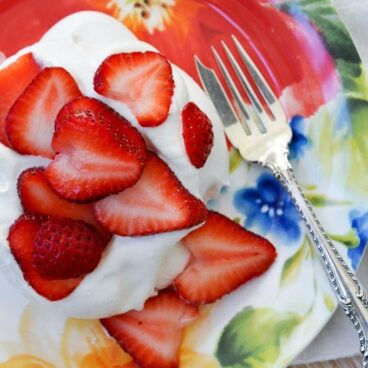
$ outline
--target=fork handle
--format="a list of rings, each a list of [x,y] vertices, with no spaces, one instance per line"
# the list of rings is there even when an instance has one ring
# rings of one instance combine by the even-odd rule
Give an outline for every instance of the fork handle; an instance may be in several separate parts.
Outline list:
[[[317,248],[329,280],[334,290],[339,304],[344,310],[346,315],[352,322],[358,334],[363,362],[363,367],[368,368],[368,302],[367,293],[350,268],[345,262],[320,223],[313,209],[303,193],[296,179],[292,168],[285,154],[281,162],[269,161],[264,165],[271,169],[274,175],[281,183],[287,191],[307,228],[309,236]]]

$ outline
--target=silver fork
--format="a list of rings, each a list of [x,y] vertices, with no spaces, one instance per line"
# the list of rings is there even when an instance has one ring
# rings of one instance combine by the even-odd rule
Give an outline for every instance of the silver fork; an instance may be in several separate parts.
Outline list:
[[[310,204],[304,195],[296,179],[290,163],[287,158],[288,146],[292,133],[287,118],[281,105],[255,64],[237,39],[232,35],[233,41],[243,63],[240,65],[226,44],[222,42],[223,48],[227,57],[252,105],[247,105],[223,61],[214,47],[212,48],[215,58],[233,98],[233,104],[227,97],[214,71],[204,66],[196,56],[195,61],[198,73],[207,93],[213,102],[223,123],[226,135],[234,146],[238,149],[244,159],[258,163],[270,169],[275,177],[279,180],[288,193],[305,224],[310,238],[316,246],[325,270],[337,298],[338,302],[352,322],[358,334],[362,356],[364,368],[368,368],[368,304],[367,293],[352,271],[342,258],[323,228]],[[247,69],[271,113],[266,111],[242,68]]]

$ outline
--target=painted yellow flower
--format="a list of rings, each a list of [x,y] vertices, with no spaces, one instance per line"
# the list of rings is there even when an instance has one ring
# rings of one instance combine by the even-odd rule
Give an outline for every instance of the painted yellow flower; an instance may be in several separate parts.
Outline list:
[[[54,368],[54,365],[52,365],[39,358],[29,355],[23,354],[25,355],[19,355],[11,358],[4,363],[0,363],[0,368]]]
[[[220,366],[217,360],[212,356],[201,354],[193,350],[189,349],[184,349],[181,351],[180,360],[180,368],[220,368]]]
[[[92,368],[134,368],[135,366],[131,357],[121,349],[114,339],[107,336],[98,320],[85,320],[69,319],[65,325],[63,337],[61,343],[61,353],[65,367]],[[75,343],[81,341],[80,345]]]
[[[186,36],[190,28],[189,25],[191,19],[203,5],[193,0],[88,0],[88,3],[96,9],[112,15],[123,23],[141,39],[145,35],[158,34],[168,29],[177,33],[182,38]]]
[[[115,17],[126,24],[134,32],[143,26],[150,34],[157,30],[162,32],[166,27],[166,25],[170,23],[175,5],[176,5],[176,0],[138,0],[134,1],[130,0],[111,0],[107,5],[107,9],[113,9]]]
[[[16,343],[1,343],[2,347],[8,346],[10,358],[6,361],[0,364],[0,368],[135,368],[135,364],[130,356],[122,350],[115,340],[107,336],[98,320],[59,319],[53,314],[44,311],[40,312],[29,307],[25,309],[19,328],[20,341]]]
[[[29,306],[25,310],[19,325],[20,342],[0,342],[1,348],[7,350],[9,358],[4,362],[0,363],[0,368],[136,368],[136,365],[130,356],[118,345],[116,341],[108,336],[98,320],[64,319],[56,316],[53,312],[44,310],[40,311]],[[215,357],[197,352],[195,347],[207,331],[209,321],[207,317],[210,312],[211,306],[201,308],[201,317],[185,330],[182,344],[180,348],[180,368],[220,368],[219,364]]]
[[[206,318],[209,314],[212,308],[212,306],[201,307],[200,313],[200,317],[191,325],[185,329],[182,343],[180,349],[180,368],[221,368],[217,360],[214,356],[201,353],[196,351],[195,348],[199,342],[203,340],[208,330],[208,324],[211,323],[209,318]]]
[[[0,362],[0,368],[133,368],[137,367],[130,355],[125,352],[114,339],[106,334],[99,320],[65,319],[51,310],[39,309],[29,305],[23,312],[18,329],[19,341],[0,341],[0,353],[5,351],[7,359],[5,362]],[[219,364],[215,357],[199,352],[196,348],[205,337],[212,322],[208,317],[212,310],[213,306],[205,306],[200,309],[200,317],[190,326],[185,329],[180,350],[180,368],[220,368]]]

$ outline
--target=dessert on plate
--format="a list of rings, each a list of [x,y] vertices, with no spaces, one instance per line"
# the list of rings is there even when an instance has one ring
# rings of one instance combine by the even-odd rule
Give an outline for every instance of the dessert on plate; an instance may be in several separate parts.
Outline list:
[[[23,49],[0,65],[0,204],[0,272],[33,303],[69,317],[100,318],[107,332],[116,339],[141,367],[176,367],[182,329],[196,319],[199,305],[212,303],[250,279],[263,273],[270,267],[276,256],[275,248],[265,239],[246,230],[226,217],[206,208],[206,201],[218,197],[221,187],[228,184],[228,162],[226,144],[219,120],[213,106],[196,83],[149,44],[140,41],[116,20],[100,13],[80,12],[65,18],[49,30],[39,42]]]

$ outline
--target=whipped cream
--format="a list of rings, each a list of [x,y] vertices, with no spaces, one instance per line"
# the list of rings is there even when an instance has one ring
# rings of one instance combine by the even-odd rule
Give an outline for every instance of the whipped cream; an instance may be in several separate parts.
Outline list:
[[[228,184],[228,158],[224,136],[218,116],[213,106],[199,86],[185,73],[172,64],[175,88],[168,118],[162,125],[154,128],[142,128],[126,104],[98,95],[93,88],[93,79],[95,71],[104,59],[111,54],[122,52],[157,50],[150,45],[140,41],[125,27],[112,17],[96,12],[79,12],[63,19],[48,31],[38,43],[20,50],[17,54],[7,59],[0,67],[2,68],[11,63],[24,53],[32,52],[37,62],[44,66],[61,66],[71,73],[84,95],[97,98],[113,108],[133,124],[143,135],[151,148],[159,154],[176,174],[186,188],[194,195],[204,200],[218,194],[221,187]],[[27,299],[44,307],[49,307],[69,317],[86,318],[99,318],[121,313],[133,309],[141,309],[146,299],[155,294],[158,289],[168,286],[172,281],[184,268],[189,258],[189,254],[180,244],[180,239],[194,228],[149,236],[133,237],[114,236],[95,271],[85,277],[79,286],[67,298],[52,303],[39,295],[24,281],[21,270],[11,254],[7,240],[9,227],[23,213],[17,192],[16,184],[19,174],[26,168],[37,166],[47,166],[49,160],[34,156],[23,156],[0,144],[0,270],[8,279]],[[186,152],[182,135],[181,110],[189,100],[195,102],[212,120],[214,135],[214,145],[204,167],[198,170],[190,162]]]

